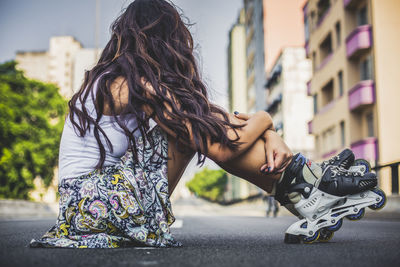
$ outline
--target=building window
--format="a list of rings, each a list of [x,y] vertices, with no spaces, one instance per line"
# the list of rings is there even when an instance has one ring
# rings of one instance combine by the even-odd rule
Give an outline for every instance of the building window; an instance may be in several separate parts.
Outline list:
[[[317,65],[316,58],[316,53],[315,50],[312,54],[312,60],[313,70],[315,73]]]
[[[333,127],[331,128],[330,128],[324,132],[323,132],[322,137],[322,141],[323,151],[325,153],[330,152],[334,150],[336,146],[335,143],[335,128]]]
[[[368,112],[366,116],[367,128],[367,133],[368,137],[373,137],[374,135],[374,127],[373,114],[374,113],[370,112],[369,113]]]
[[[336,46],[339,47],[341,42],[341,27],[340,22],[337,22],[335,26],[336,38]]]
[[[317,4],[318,12],[318,21],[319,21],[323,18],[325,14],[328,10],[330,7],[330,0],[319,0]]]
[[[304,19],[305,39],[306,43],[309,39],[309,23],[308,16],[305,16]]]
[[[332,46],[332,40],[330,32],[328,35],[321,44],[320,47],[320,55],[321,63],[319,64],[323,64],[322,63],[326,57],[328,57],[332,52],[333,51]]]
[[[345,145],[345,125],[344,121],[341,121],[340,124],[340,128],[341,142],[341,146],[344,147]]]
[[[357,13],[357,24],[358,26],[363,25],[364,25],[368,24],[367,7],[368,6],[363,6],[365,7],[360,8]]]
[[[329,152],[335,149],[336,145],[335,138],[335,129],[333,126],[332,128],[328,130],[328,146],[329,150],[328,150]]]
[[[372,79],[371,61],[371,57],[369,55],[368,57],[360,62],[360,80],[368,80]]]
[[[344,91],[343,84],[343,73],[341,70],[338,74],[338,80],[339,92],[339,96],[342,96]]]
[[[313,97],[313,106],[314,114],[317,114],[318,112],[318,105],[317,98],[318,100],[317,94],[314,94]]]
[[[309,21],[311,29],[311,30],[315,29],[316,22],[315,19],[315,11],[312,11],[310,14],[310,23]]]
[[[325,130],[322,134],[321,139],[322,137],[321,144],[321,152],[323,153],[325,153],[330,150],[329,149],[327,146],[327,133]]]
[[[330,103],[334,99],[334,95],[333,80],[330,80],[322,89],[322,106],[324,106]]]

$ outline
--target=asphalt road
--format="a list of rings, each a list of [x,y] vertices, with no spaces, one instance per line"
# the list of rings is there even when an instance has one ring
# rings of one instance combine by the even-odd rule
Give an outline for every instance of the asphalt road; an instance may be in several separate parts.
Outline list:
[[[264,218],[260,217],[227,217],[210,216],[206,217],[189,217],[177,218],[182,220],[182,228],[172,228],[175,237],[185,245],[181,248],[166,248],[162,249],[142,248],[94,249],[44,249],[40,248],[32,249],[27,246],[31,239],[39,237],[54,223],[54,219],[36,220],[0,221],[0,266],[131,266],[309,266],[400,266],[400,221],[398,217],[390,218],[367,218],[355,222],[345,220],[343,226],[335,235],[329,243],[324,243],[289,245],[283,243],[283,234],[286,228],[297,219],[293,217]]]

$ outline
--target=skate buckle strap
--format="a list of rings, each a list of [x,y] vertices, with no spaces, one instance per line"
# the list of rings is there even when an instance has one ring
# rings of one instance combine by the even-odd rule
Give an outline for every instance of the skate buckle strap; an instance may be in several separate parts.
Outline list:
[[[307,160],[302,154],[298,153],[293,157],[293,158],[291,162],[285,170],[284,175],[281,182],[277,184],[275,198],[283,205],[290,203],[291,203],[287,195],[287,189],[291,187],[291,184],[293,180],[297,178],[298,174],[301,173],[302,168],[306,164]]]
[[[307,199],[310,195],[313,187],[315,187],[311,184],[307,183],[300,183],[302,184],[297,184],[290,187],[288,191],[290,192],[288,193],[296,192],[300,193],[304,196],[303,197]]]

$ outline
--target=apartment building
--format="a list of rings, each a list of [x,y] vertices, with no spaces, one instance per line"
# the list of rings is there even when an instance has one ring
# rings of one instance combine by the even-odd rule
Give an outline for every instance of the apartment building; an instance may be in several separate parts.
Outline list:
[[[355,153],[357,158],[364,158],[371,161],[372,165],[383,165],[400,161],[400,129],[398,116],[400,112],[400,106],[397,102],[400,97],[400,91],[398,87],[400,80],[397,64],[400,60],[400,36],[397,28],[400,23],[400,1],[396,0],[308,0],[303,9],[306,41],[305,46],[307,56],[312,60],[313,75],[308,84],[308,95],[313,96],[313,105],[314,117],[309,123],[309,132],[315,136],[318,159],[325,159],[335,154],[345,147],[350,147]],[[380,185],[387,193],[398,192],[398,181],[393,182],[389,175],[384,171],[380,176]],[[398,171],[393,168],[392,173]]]
[[[48,66],[49,56],[47,51],[18,51],[16,55],[17,68],[24,71],[25,76],[42,81],[46,81],[49,79],[48,74]]]
[[[78,42],[73,36],[56,36],[49,39],[49,51],[18,51],[16,55],[17,68],[23,71],[27,77],[56,84],[59,87],[61,96],[62,94],[67,100],[79,89],[83,81],[84,71],[93,67],[99,57],[101,50],[83,48],[80,42]]]

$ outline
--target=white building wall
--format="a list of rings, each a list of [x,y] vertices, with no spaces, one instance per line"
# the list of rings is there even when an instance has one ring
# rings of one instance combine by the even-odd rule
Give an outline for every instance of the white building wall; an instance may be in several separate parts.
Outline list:
[[[50,38],[49,57],[49,81],[55,83],[60,89],[60,94],[61,94],[68,99],[73,95],[73,65],[76,54],[83,47],[80,43],[71,36],[59,36]]]
[[[305,58],[305,50],[301,47],[288,47],[283,49],[280,55],[276,61],[270,75],[282,68],[280,74],[274,83],[273,82],[268,91],[268,100],[267,102],[270,107],[273,102],[278,102],[277,108],[273,109],[272,116],[274,124],[278,132],[282,135],[284,140],[294,153],[301,152],[309,157],[313,157],[314,147],[314,137],[308,133],[308,122],[313,118],[312,102],[312,98],[307,95],[307,82],[311,76],[311,64],[309,60]],[[281,102],[276,100],[281,98]]]
[[[246,71],[246,44],[245,40],[246,36],[245,31],[245,25],[239,24],[233,27],[231,34],[231,63],[232,73],[231,82],[232,86],[231,90],[232,96],[232,111],[247,112],[247,95],[246,84],[247,80]]]
[[[101,55],[102,49],[81,49],[76,52],[75,57],[73,63],[73,93],[76,93],[80,88],[82,84],[84,79],[85,71],[92,69],[96,64]]]
[[[36,52],[24,52],[20,51],[22,52],[17,52],[16,56],[17,68],[18,69],[23,71],[26,77],[43,81],[48,81],[48,54],[46,51]]]
[[[308,127],[307,123],[313,118],[312,101],[312,97],[307,96],[307,82],[311,77],[311,65],[310,60],[306,59],[305,54],[305,49],[302,47],[290,47],[283,50],[282,59],[282,75],[281,80],[283,84],[283,91],[282,106],[284,139],[288,146],[295,152],[301,152],[312,158],[314,149],[314,137],[308,133]]]

